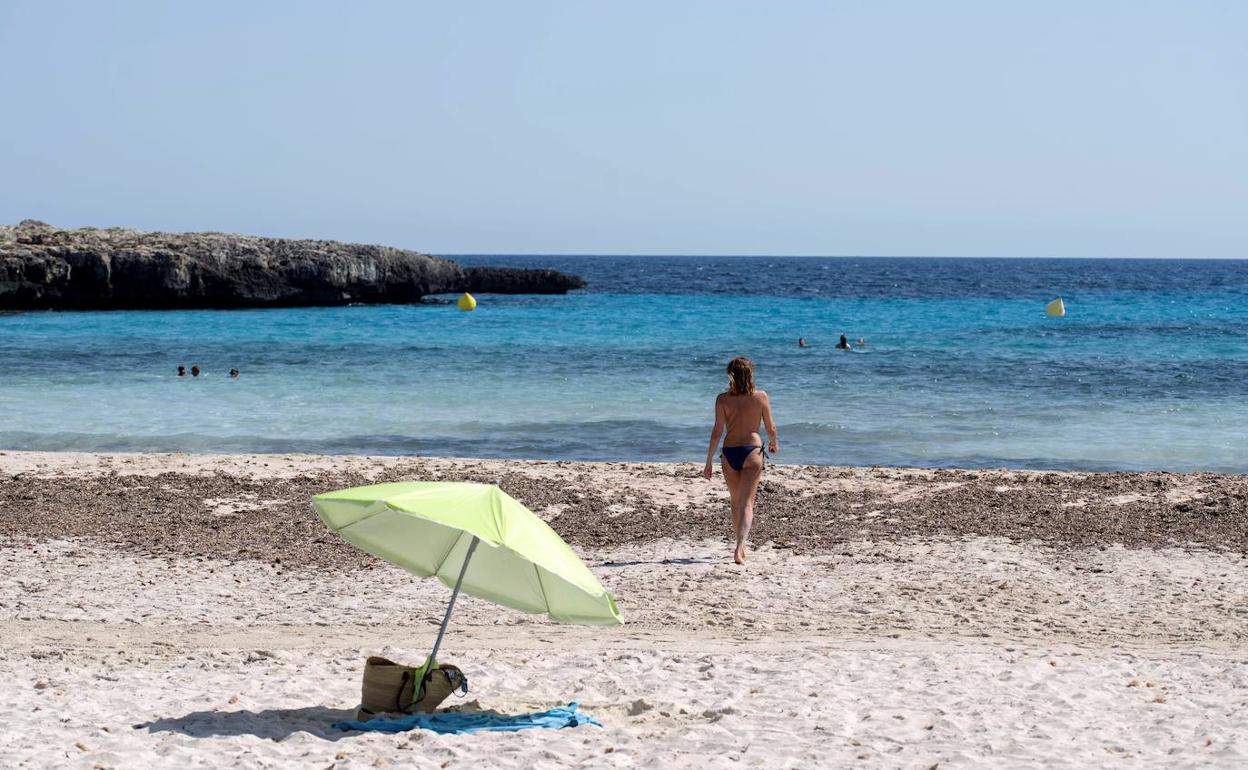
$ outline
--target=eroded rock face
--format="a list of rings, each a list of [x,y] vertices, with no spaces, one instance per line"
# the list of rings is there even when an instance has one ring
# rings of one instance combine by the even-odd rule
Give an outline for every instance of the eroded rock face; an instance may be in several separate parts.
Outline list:
[[[232,308],[417,302],[427,294],[466,291],[505,293],[562,293],[585,285],[581,279],[552,271],[491,268],[464,270],[457,263],[408,250],[331,241],[282,239],[215,233],[152,233],[121,228],[64,230],[32,219],[13,226],[0,226],[0,309]]]
[[[578,276],[562,273],[549,269],[529,269],[486,267],[463,267],[467,283],[467,290],[476,293],[527,293],[534,294],[565,293],[570,290],[586,287],[586,282]]]

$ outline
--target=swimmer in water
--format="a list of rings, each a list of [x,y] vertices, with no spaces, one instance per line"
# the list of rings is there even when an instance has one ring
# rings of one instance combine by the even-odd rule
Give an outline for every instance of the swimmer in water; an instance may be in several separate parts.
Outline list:
[[[859,337],[857,341],[857,347],[862,348],[866,348],[867,344],[864,337]]]
[[[851,346],[848,341],[846,335],[842,334],[840,337],[839,341],[835,347],[841,350],[850,350]]]
[[[798,339],[798,345],[800,348],[804,348],[808,346],[807,340],[803,337]]]

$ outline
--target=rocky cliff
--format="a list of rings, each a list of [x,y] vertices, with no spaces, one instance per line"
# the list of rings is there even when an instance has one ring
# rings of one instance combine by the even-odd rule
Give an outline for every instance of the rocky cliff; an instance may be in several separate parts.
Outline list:
[[[463,267],[469,291],[476,293],[533,294],[565,293],[569,290],[586,287],[585,281],[577,276],[562,273],[549,269],[527,269],[488,267]]]
[[[0,309],[136,309],[265,307],[416,302],[428,294],[459,292],[560,294],[586,285],[581,278],[552,271],[503,268],[462,268],[454,262],[403,249],[315,240],[296,240],[213,233],[154,233],[120,228],[63,230],[32,219],[13,226],[0,225]]]

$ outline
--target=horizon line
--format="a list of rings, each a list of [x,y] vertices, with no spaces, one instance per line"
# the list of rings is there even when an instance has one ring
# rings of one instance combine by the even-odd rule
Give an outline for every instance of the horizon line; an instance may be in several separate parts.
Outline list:
[[[395,241],[373,240],[357,240],[349,236],[266,235],[228,230],[178,230],[159,227],[153,229],[131,226],[109,226],[83,225],[68,227],[52,224],[38,217],[26,216],[11,224],[0,220],[0,226],[16,227],[25,221],[35,221],[58,230],[134,230],[150,234],[187,235],[214,234],[288,240],[326,240],[351,245],[375,246],[405,250],[444,258],[509,256],[520,257],[662,258],[754,258],[777,259],[952,259],[975,260],[1041,260],[1168,261],[1248,261],[1248,254],[1237,256],[1193,256],[1051,255],[1039,256],[978,254],[966,255],[944,254],[827,254],[667,253],[655,251],[640,253],[560,251],[507,252],[503,251],[444,251],[397,245]]]
[[[503,256],[526,257],[655,258],[748,258],[775,259],[964,259],[987,260],[1060,260],[1155,261],[1248,261],[1248,256],[1227,257],[1217,256],[1067,256],[947,255],[863,254],[859,255],[783,254],[743,254],[641,253],[534,252],[492,252],[482,251],[460,252],[428,251],[429,256],[450,258],[463,257],[494,257]]]

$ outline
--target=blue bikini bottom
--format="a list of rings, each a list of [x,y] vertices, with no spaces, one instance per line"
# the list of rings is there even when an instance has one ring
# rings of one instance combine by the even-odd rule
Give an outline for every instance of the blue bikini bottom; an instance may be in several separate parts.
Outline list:
[[[741,446],[723,446],[721,455],[735,471],[742,471],[745,462],[754,451],[762,451],[762,446],[758,445],[743,445]]]

